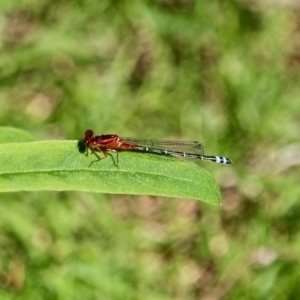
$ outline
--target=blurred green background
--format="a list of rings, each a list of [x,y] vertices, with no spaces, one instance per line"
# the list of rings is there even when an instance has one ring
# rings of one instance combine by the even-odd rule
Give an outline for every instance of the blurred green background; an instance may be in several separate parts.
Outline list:
[[[215,207],[185,199],[56,192],[0,194],[0,299],[230,299],[296,299],[300,293],[300,84],[300,7],[298,1],[252,1],[140,0],[65,1],[10,0],[0,2],[0,126],[11,126],[27,130],[39,139],[80,139],[88,127],[99,133],[116,133],[122,136],[163,139],[199,140],[205,144],[207,154],[227,155],[235,164],[229,167],[202,162],[218,181],[222,194],[222,207]]]

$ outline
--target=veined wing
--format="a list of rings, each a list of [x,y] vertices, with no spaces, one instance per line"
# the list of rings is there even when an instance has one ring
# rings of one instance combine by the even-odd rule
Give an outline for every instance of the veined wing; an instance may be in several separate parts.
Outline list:
[[[203,154],[203,146],[200,142],[196,141],[187,141],[161,140],[143,139],[122,137],[120,141],[123,143],[125,143],[137,145],[144,147],[153,148],[161,150],[166,150],[170,151],[183,152],[194,154]]]

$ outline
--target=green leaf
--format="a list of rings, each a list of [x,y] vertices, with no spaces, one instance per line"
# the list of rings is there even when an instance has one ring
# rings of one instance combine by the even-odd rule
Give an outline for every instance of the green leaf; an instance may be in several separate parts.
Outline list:
[[[21,142],[25,142],[34,141],[35,139],[31,134],[26,131],[11,127],[6,127],[2,126],[4,127],[0,127],[0,143],[12,143],[16,142],[20,143]]]
[[[78,141],[39,141],[37,142],[10,143],[0,144],[0,192],[54,190],[71,190],[119,194],[152,195],[196,199],[217,205],[220,201],[220,193],[218,187],[210,174],[192,161],[176,158],[141,153],[119,152],[119,166],[114,166],[113,155],[115,159],[115,153],[89,167],[91,161],[96,160],[95,156],[86,156],[78,151]]]

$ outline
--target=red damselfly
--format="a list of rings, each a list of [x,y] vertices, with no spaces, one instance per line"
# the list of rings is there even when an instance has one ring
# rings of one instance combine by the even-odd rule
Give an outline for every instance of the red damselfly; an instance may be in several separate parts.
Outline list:
[[[82,141],[85,147],[85,152],[87,156],[90,153],[95,155],[98,159],[91,162],[90,166],[95,162],[107,157],[108,151],[116,152],[117,156],[117,166],[119,162],[118,155],[118,151],[130,151],[145,152],[170,156],[175,156],[191,158],[195,158],[203,160],[208,160],[216,163],[225,164],[231,164],[232,162],[230,159],[222,156],[216,156],[204,155],[202,144],[197,141],[180,141],[158,140],[145,139],[125,138],[120,137],[114,134],[107,134],[95,136],[93,130],[86,130],[84,139]],[[103,158],[100,157],[97,152],[103,153]]]

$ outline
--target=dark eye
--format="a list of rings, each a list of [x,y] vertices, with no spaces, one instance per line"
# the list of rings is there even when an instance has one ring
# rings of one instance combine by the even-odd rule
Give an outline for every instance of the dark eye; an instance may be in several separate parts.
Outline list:
[[[81,154],[82,153],[86,151],[86,146],[83,141],[79,140],[81,141],[78,141],[78,150]]]

